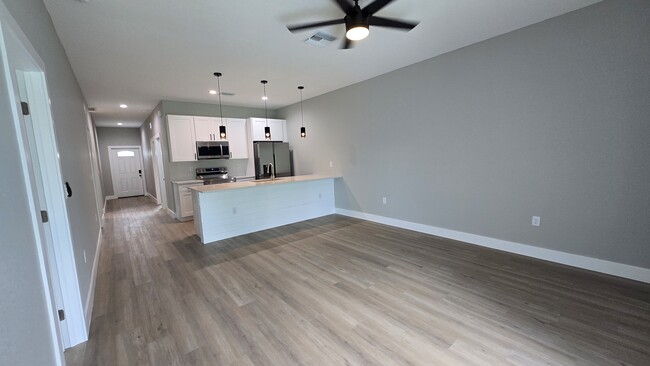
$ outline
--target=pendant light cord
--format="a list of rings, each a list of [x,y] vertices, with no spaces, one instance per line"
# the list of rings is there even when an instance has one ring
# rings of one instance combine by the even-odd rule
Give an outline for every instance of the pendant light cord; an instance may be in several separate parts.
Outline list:
[[[220,74],[218,77],[217,75],[218,83],[219,103],[220,111],[221,126],[223,126],[223,121],[222,104],[220,86]]]
[[[302,88],[298,88],[300,89],[300,97],[301,117],[301,127],[304,127],[304,121],[303,104],[303,93]]]
[[[264,96],[265,114],[266,123],[266,127],[268,127],[268,119],[267,106],[266,89],[265,87],[266,83],[263,83]]]

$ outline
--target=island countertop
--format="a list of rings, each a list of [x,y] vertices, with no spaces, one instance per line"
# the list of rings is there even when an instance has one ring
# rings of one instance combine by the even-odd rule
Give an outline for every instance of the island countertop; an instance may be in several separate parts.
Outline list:
[[[269,185],[274,185],[292,183],[317,180],[339,178],[342,176],[330,175],[301,175],[299,176],[294,176],[277,178],[274,180],[268,179],[237,182],[226,183],[210,185],[194,186],[188,187],[188,189],[196,191],[200,193],[207,193],[212,192],[255,187]]]

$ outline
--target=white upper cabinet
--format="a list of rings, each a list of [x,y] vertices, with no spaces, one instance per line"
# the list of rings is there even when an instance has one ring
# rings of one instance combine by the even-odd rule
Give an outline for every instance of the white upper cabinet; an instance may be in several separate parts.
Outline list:
[[[195,135],[196,141],[214,141],[219,140],[219,127],[221,123],[221,119],[213,117],[204,117],[194,116],[194,125]]]
[[[170,157],[171,162],[190,161],[195,161],[196,159],[195,131],[193,117],[191,116],[168,115],[167,118],[168,122]]]
[[[167,115],[168,122],[170,153],[170,158],[171,162],[191,161],[196,161],[196,141],[215,141],[220,140],[219,127],[221,124],[221,118],[216,117],[183,116],[179,115]],[[226,141],[228,141],[231,154],[230,159],[247,159],[249,156],[249,137],[246,119],[230,118],[224,118],[223,120],[227,130],[227,136]]]
[[[287,141],[286,130],[286,121],[277,119],[268,119],[268,125],[271,131],[271,141]],[[265,141],[264,129],[267,125],[267,120],[264,118],[251,118],[250,121],[251,121],[252,139],[254,141]]]
[[[230,118],[224,119],[227,129],[227,138],[231,155],[231,159],[246,159],[249,157],[248,152],[248,133],[245,119]]]

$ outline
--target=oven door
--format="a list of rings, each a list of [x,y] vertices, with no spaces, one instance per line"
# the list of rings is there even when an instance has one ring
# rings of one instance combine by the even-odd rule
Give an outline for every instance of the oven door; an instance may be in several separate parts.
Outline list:
[[[197,160],[212,159],[225,159],[229,158],[229,150],[227,142],[215,141],[196,141]]]

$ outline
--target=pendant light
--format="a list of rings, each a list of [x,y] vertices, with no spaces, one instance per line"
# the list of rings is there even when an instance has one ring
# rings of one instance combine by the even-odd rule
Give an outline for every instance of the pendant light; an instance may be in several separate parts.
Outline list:
[[[222,103],[221,98],[220,82],[220,78],[223,74],[219,72],[215,72],[213,75],[217,77],[218,83],[219,106],[220,112],[221,124],[219,127],[219,131],[220,139],[222,140],[226,140],[227,138],[226,127],[223,123]]]
[[[300,91],[300,100],[301,118],[301,122],[300,137],[304,139],[305,137],[306,139],[306,129],[304,126],[304,122],[303,103],[303,92],[304,86],[297,86]]]
[[[268,123],[267,102],[268,98],[266,94],[266,84],[269,82],[266,80],[262,80],[261,82],[263,86],[263,96],[265,112],[266,124],[266,126],[264,130],[265,139],[267,140],[271,140],[271,131]]]

